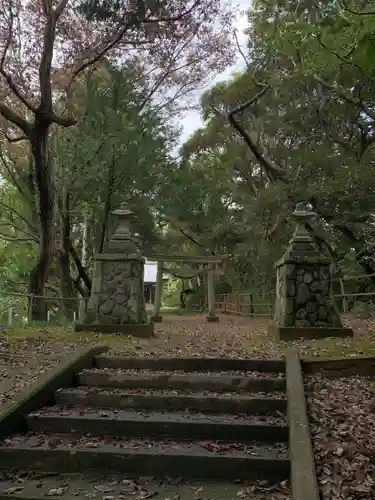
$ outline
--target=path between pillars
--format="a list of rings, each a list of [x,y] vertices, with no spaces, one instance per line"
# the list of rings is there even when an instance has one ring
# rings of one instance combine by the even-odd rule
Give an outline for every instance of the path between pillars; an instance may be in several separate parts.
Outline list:
[[[130,339],[124,344],[123,351],[129,354],[146,355],[171,355],[181,357],[197,356],[212,357],[222,356],[235,358],[242,357],[258,357],[262,359],[266,359],[282,355],[283,350],[267,331],[268,321],[253,319],[249,320],[244,318],[226,315],[219,315],[219,322],[207,322],[206,314],[196,315],[175,315],[168,313],[162,313],[162,323],[155,323],[155,338],[147,339]]]

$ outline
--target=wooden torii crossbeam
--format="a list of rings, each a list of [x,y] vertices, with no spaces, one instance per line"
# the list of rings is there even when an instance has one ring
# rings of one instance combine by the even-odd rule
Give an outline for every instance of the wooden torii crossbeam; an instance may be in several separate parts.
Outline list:
[[[215,266],[222,264],[229,259],[229,255],[205,256],[177,255],[170,255],[162,253],[156,253],[152,254],[143,254],[147,259],[158,263],[157,270],[154,305],[153,314],[150,319],[154,322],[161,322],[162,320],[160,313],[163,285],[163,272],[168,272],[168,269],[164,265],[165,262],[181,263],[189,263],[202,264],[207,266],[206,269],[197,270],[197,274],[207,274],[207,292],[208,310],[207,321],[218,321],[218,317],[215,314],[214,308],[215,300],[214,276],[225,273],[222,269],[215,269]]]
[[[147,254],[147,253],[143,256],[151,261],[172,262],[178,263],[179,262],[187,263],[210,264],[220,264],[224,262],[229,259],[229,255],[207,256],[192,256],[180,254],[172,255],[161,253]]]

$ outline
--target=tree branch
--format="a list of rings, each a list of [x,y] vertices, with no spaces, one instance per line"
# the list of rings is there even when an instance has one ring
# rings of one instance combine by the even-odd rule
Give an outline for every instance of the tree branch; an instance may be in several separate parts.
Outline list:
[[[70,252],[75,263],[79,274],[79,277],[82,279],[86,286],[89,291],[91,291],[92,283],[85,269],[82,264],[81,260],[75,248],[74,247],[72,242],[70,242]]]
[[[7,210],[11,213],[13,213],[21,220],[33,231],[37,232],[35,227],[21,214],[15,209],[12,207],[11,207],[2,201],[0,199],[0,206],[4,207]]]
[[[341,88],[337,85],[328,83],[317,75],[315,74],[313,78],[325,88],[333,92],[348,103],[358,108],[370,118],[375,122],[375,113],[369,107],[364,104],[362,100],[354,97],[346,92]]]
[[[80,284],[80,276],[77,277],[77,278],[73,280],[73,284],[81,296],[83,298],[87,298],[87,294],[86,294],[84,289]]]
[[[187,233],[181,228],[180,227],[180,232],[193,243],[198,246],[206,250],[207,250],[214,256],[217,254],[212,250],[206,247],[193,238],[192,236]]]
[[[200,4],[202,0],[196,0],[191,7],[177,15],[172,17],[164,17],[152,18],[151,15],[135,22],[132,18],[126,22],[124,22],[124,26],[118,32],[113,34],[112,39],[103,44],[103,48],[98,51],[96,55],[82,62],[73,72],[70,81],[71,84],[80,73],[97,62],[101,61],[104,56],[121,41],[127,30],[131,27],[138,27],[144,24],[172,23],[180,20],[191,13],[195,8],[196,6]]]
[[[55,123],[64,127],[68,128],[72,126],[77,124],[77,120],[71,117],[65,117],[59,116],[54,113],[53,112],[50,116],[50,120]]]
[[[345,64],[351,66],[356,67],[361,73],[364,77],[364,72],[362,68],[356,63],[347,59],[353,52],[355,49],[355,45],[346,55],[342,56],[332,49],[325,44],[322,39],[322,33],[317,33],[316,38],[320,46],[326,50],[331,53],[339,60]]]
[[[0,103],[0,113],[5,119],[9,121],[15,125],[24,132],[25,135],[29,138],[31,135],[32,128],[30,123],[19,115],[6,105],[4,103]]]
[[[7,160],[6,160],[2,149],[0,145],[0,160],[2,164],[7,172],[13,184],[17,189],[20,194],[26,199],[30,199],[30,193],[29,195],[26,193],[16,177],[16,176],[10,167]],[[16,171],[18,176],[21,177],[15,166],[14,168]]]
[[[255,103],[268,92],[271,87],[267,85],[253,98],[243,104],[238,106],[228,113],[228,118],[230,123],[240,135],[248,146],[261,166],[262,166],[270,180],[277,180],[275,179],[285,180],[286,172],[283,168],[276,164],[262,152],[259,146],[244,129],[234,117],[234,114],[241,112]]]
[[[347,4],[346,0],[337,0],[337,2],[342,9],[354,15],[358,16],[375,15],[375,11],[355,11],[347,6]]]
[[[38,244],[39,244],[40,241],[38,237],[32,234],[15,224],[13,220],[11,220],[7,222],[0,223],[0,227],[9,228],[24,234],[26,238],[27,236],[27,241],[33,241]],[[18,238],[18,237],[10,235],[7,236],[10,238]]]
[[[35,108],[22,94],[13,80],[10,74],[6,71],[4,67],[7,54],[8,50],[11,45],[13,38],[13,26],[14,16],[12,10],[12,5],[10,2],[9,10],[10,20],[9,18],[8,34],[0,61],[0,74],[4,77],[10,89],[14,94],[30,111],[35,112]]]
[[[16,143],[24,140],[28,140],[28,137],[25,135],[23,135],[16,137],[11,138],[13,137],[8,136],[6,132],[0,130],[0,134],[1,132],[5,137],[9,143]]]
[[[1,232],[0,233],[0,238],[4,239],[5,241],[12,242],[30,242],[30,238],[28,237],[14,237]]]
[[[70,0],[61,0],[57,7],[56,8],[54,13],[56,21],[57,21],[65,9],[69,1]]]
[[[236,30],[234,30],[234,37],[237,48],[239,52],[245,63],[247,69],[251,68],[250,67],[250,63],[244,53],[239,42]]]

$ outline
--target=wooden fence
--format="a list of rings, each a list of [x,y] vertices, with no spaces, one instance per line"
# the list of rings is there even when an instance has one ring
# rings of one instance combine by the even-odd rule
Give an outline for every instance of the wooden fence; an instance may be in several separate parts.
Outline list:
[[[272,293],[265,293],[261,295],[249,293],[233,293],[229,294],[224,294],[216,295],[215,300],[215,311],[219,313],[255,317],[264,317],[269,318],[273,317],[274,309],[275,295]],[[197,299],[193,307],[193,311],[197,313],[201,313],[207,310],[207,303],[205,299]]]
[[[365,317],[375,317],[375,275],[360,275],[358,276],[345,276],[341,278],[336,278],[332,280],[332,296],[340,313],[345,314],[360,318]],[[254,293],[232,293],[216,295],[215,300],[215,309],[217,313],[224,313],[252,317],[257,317],[272,318],[274,314],[275,298],[275,292],[262,292],[258,291]],[[194,305],[193,310],[198,313],[202,313],[207,310],[207,304],[205,299],[197,299]]]

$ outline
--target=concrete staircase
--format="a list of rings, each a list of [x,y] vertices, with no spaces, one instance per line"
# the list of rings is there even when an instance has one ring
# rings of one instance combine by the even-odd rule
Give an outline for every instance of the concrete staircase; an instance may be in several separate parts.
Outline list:
[[[269,498],[259,485],[259,481],[280,482],[289,478],[290,464],[288,457],[288,426],[286,416],[285,377],[285,363],[281,361],[248,360],[131,358],[101,355],[96,357],[92,368],[83,371],[77,376],[76,387],[58,390],[50,406],[43,407],[27,416],[25,432],[8,437],[0,446],[0,498],[37,499],[49,497],[70,498],[97,498],[108,500],[132,498],[143,499],[152,497],[196,500],[207,499]]]

